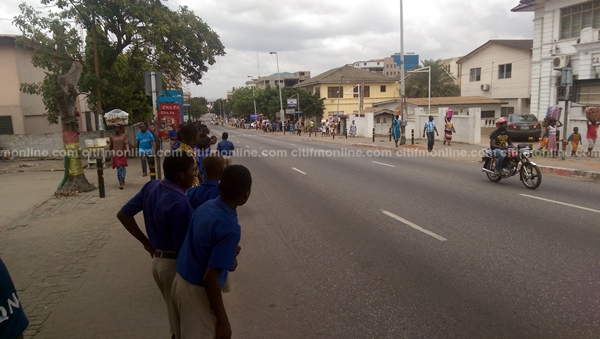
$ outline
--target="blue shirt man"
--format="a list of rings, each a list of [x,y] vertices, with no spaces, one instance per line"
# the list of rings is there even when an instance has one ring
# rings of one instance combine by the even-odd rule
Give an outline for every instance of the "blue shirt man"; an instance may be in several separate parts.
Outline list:
[[[237,247],[241,237],[241,229],[237,217],[237,212],[226,204],[220,197],[205,203],[195,210],[193,214],[187,236],[179,253],[177,264],[177,273],[191,284],[202,286],[205,271],[209,267],[222,269],[221,286],[223,286],[229,270],[233,270]]]
[[[231,141],[228,140],[228,133],[224,132],[222,135],[222,141],[218,143],[217,148],[218,153],[222,156],[231,156],[233,155],[234,145]]]
[[[439,137],[439,134],[436,127],[433,116],[429,115],[429,120],[425,123],[423,132],[423,136],[424,138],[426,134],[427,135],[428,143],[428,151],[431,152],[433,148],[434,144],[434,131]]]
[[[188,200],[191,206],[195,210],[200,206],[207,201],[218,198],[220,192],[218,186],[219,182],[217,180],[207,179],[202,182],[202,185],[191,188],[187,193]]]
[[[152,142],[155,140],[152,132],[147,130],[143,130],[137,133],[136,137],[140,154],[147,155],[149,155],[153,153]]]
[[[153,180],[144,185],[140,192],[122,207],[121,210],[125,215],[134,216],[142,210],[143,213],[146,231],[150,242],[153,248],[168,251],[178,252],[181,247],[189,226],[189,222],[193,211],[187,199],[184,191],[174,183],[167,179],[160,180]]]

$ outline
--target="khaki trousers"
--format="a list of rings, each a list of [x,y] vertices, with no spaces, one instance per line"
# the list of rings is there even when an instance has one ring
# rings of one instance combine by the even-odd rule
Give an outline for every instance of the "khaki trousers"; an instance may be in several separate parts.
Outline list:
[[[170,328],[172,334],[175,334],[176,332],[172,299],[172,286],[176,273],[176,259],[170,259],[153,257],[152,270],[153,277],[167,305],[167,311]]]
[[[212,339],[216,338],[216,318],[212,310],[204,287],[189,283],[177,273],[173,283],[173,299],[176,328],[175,335],[177,339]]]
[[[223,156],[223,158],[225,162],[225,167],[232,165],[232,157],[230,156]]]

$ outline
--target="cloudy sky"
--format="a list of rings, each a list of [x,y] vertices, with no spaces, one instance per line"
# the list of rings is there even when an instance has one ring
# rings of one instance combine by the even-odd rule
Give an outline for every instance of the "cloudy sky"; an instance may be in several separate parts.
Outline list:
[[[218,33],[225,47],[226,55],[218,58],[204,78],[202,86],[184,85],[195,96],[204,96],[210,99],[225,97],[226,91],[234,87],[244,86],[247,76],[269,75],[277,72],[276,58],[268,51],[278,51],[280,72],[310,71],[313,77],[327,70],[357,61],[385,57],[400,52],[400,0],[318,0],[169,0],[164,3],[173,9],[185,4]],[[509,10],[518,5],[519,0],[403,0],[404,12],[404,36],[405,52],[414,52],[422,59],[443,59],[465,55],[490,39],[518,39],[533,38],[533,13],[513,13]],[[11,18],[18,14],[18,4],[24,1],[32,5],[39,5],[39,0],[3,0],[0,6],[0,34],[20,34],[11,23]]]

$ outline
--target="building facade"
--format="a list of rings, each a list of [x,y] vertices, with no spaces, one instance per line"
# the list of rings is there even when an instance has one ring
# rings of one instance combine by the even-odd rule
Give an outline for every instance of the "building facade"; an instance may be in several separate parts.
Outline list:
[[[508,102],[502,108],[501,116],[507,116],[514,113],[530,113],[531,73],[531,51],[533,44],[533,40],[490,40],[457,61],[461,81],[460,85],[461,91],[461,96],[470,97],[476,96],[500,100]]]
[[[564,67],[572,67],[573,83],[570,89],[570,99],[573,103],[571,107],[575,106],[584,107],[593,105],[600,106],[600,1],[565,0],[521,0],[518,6],[512,9],[513,12],[534,12],[531,95],[531,112],[543,118],[548,106],[558,104],[566,99],[566,86],[561,85],[561,74]]]
[[[258,89],[265,89],[268,85],[271,87],[277,87],[278,82],[280,83],[282,88],[287,87],[292,87],[308,79],[312,76],[310,71],[298,71],[293,73],[287,72],[276,73],[268,76],[259,77],[258,79],[253,79],[245,82],[247,87],[254,87]]]
[[[391,56],[380,59],[375,59],[367,61],[358,61],[353,63],[352,66],[363,70],[367,71],[392,77],[396,77],[400,75],[401,71],[401,55],[398,53]],[[406,54],[404,57],[405,67],[405,71],[409,71],[415,69],[419,64],[419,56],[414,54]]]

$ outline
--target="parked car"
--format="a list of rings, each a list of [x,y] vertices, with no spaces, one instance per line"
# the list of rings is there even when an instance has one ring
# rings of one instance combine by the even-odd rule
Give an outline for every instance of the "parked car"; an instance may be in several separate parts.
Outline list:
[[[540,138],[541,132],[541,125],[538,120],[536,116],[532,114],[510,114],[508,120],[508,124],[507,131],[512,139],[527,139],[532,136],[536,141]]]

